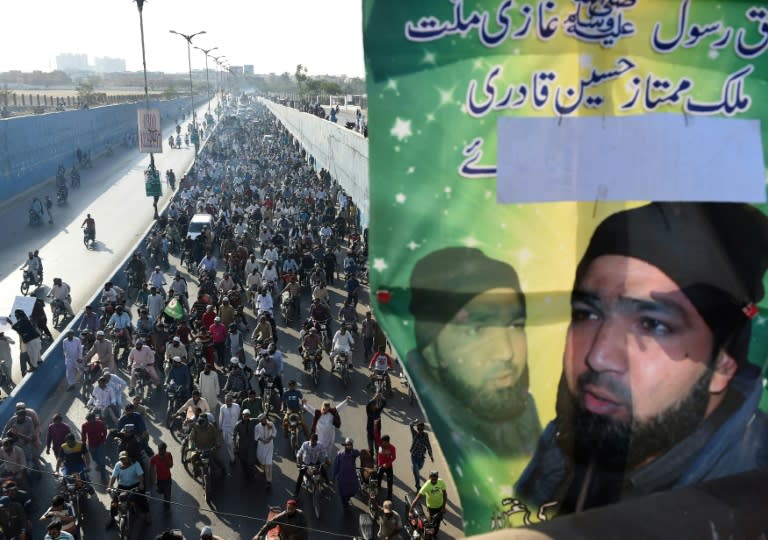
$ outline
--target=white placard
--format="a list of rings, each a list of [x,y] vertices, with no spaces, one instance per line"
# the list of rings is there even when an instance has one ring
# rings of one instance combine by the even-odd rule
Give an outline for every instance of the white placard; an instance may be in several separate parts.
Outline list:
[[[138,109],[138,129],[139,151],[143,153],[162,153],[162,133],[160,121],[160,113],[159,109]]]
[[[760,203],[765,202],[765,172],[759,120],[661,114],[622,117],[502,118],[498,120],[497,177],[497,202],[502,203],[522,203],[568,201],[714,201]]]
[[[15,324],[16,318],[14,314],[17,309],[20,309],[24,311],[28,317],[31,317],[32,311],[34,307],[37,297],[31,296],[16,296],[7,317],[3,315],[3,318],[10,318],[11,324]]]

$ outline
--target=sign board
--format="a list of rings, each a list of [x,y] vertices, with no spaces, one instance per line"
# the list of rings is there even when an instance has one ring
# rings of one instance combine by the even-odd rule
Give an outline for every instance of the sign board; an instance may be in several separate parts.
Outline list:
[[[162,134],[159,109],[138,109],[138,129],[139,151],[143,153],[162,153]]]
[[[145,190],[146,196],[151,197],[157,197],[162,196],[162,186],[159,173],[156,169],[146,169],[144,175],[145,173]]]

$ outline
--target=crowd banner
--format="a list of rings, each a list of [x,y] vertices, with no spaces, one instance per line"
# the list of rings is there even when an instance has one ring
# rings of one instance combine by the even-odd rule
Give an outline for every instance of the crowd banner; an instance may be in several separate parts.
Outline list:
[[[693,0],[365,0],[363,4],[370,129],[370,266],[375,315],[393,343],[415,387],[430,427],[444,450],[459,493],[466,535],[551,520],[563,515],[768,466],[768,401],[763,390],[768,344],[768,307],[764,287],[768,258],[765,157],[768,110],[768,8],[756,2]]]

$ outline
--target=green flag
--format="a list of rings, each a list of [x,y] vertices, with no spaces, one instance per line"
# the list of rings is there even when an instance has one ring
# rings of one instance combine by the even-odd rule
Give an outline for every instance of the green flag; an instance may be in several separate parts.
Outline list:
[[[184,310],[182,305],[175,297],[164,307],[163,313],[177,320],[184,318]]]

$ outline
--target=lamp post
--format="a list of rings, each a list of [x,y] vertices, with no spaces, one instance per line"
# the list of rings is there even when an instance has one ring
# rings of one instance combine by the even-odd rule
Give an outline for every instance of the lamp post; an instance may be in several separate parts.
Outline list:
[[[159,174],[156,168],[154,158],[154,154],[150,151],[150,163],[145,175],[145,182],[148,196],[153,196],[154,220],[159,218],[157,207],[162,188],[159,179]],[[144,83],[145,108],[149,110],[148,89],[148,85],[145,48],[143,24],[143,6],[146,0],[134,0],[137,4],[139,14],[142,56]]]
[[[221,55],[217,57],[212,56],[212,57],[217,65],[216,76],[217,74],[217,93],[219,92],[218,91],[221,87],[221,71],[220,73],[222,63],[221,59],[225,58],[225,55]]]
[[[208,112],[210,115],[210,103],[211,99],[209,82],[208,63],[208,56],[211,51],[219,49],[215,47],[208,49],[203,49],[199,47],[194,47],[203,52],[205,56],[206,74],[207,97],[208,99]]]
[[[194,97],[192,81],[191,60],[191,44],[193,37],[206,33],[204,30],[190,35],[184,34],[173,30],[169,30],[170,33],[178,35],[182,37],[187,41],[188,49],[188,57],[189,75],[190,89],[191,103],[192,115],[193,129],[195,133],[197,132],[196,119],[196,115],[194,105]]]

